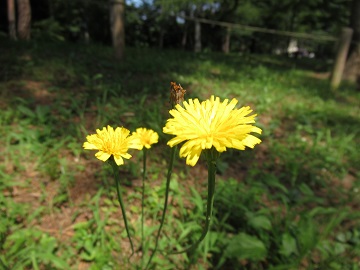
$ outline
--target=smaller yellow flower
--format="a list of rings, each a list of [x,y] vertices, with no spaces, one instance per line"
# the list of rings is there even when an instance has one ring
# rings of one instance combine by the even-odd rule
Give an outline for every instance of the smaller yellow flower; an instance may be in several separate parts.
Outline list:
[[[129,130],[123,127],[118,127],[115,129],[108,125],[101,130],[99,129],[96,130],[97,134],[88,135],[86,138],[88,142],[84,142],[83,148],[89,150],[100,150],[94,155],[100,160],[107,161],[112,154],[117,165],[123,165],[124,163],[123,158],[128,159],[132,157],[128,152],[129,148],[141,150],[143,146],[140,142],[139,138],[133,136],[129,136],[130,132]]]
[[[137,128],[135,133],[134,131],[132,135],[132,136],[139,139],[140,140],[140,144],[142,145],[140,150],[144,147],[146,147],[148,149],[150,149],[152,144],[158,143],[159,136],[158,135],[156,132],[150,129],[142,128]]]

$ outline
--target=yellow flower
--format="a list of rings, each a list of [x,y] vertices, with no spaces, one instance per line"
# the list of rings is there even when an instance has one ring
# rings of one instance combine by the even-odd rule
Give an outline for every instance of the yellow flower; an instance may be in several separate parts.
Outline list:
[[[94,155],[100,160],[107,161],[112,154],[117,165],[121,165],[124,164],[123,158],[128,159],[132,157],[128,152],[127,154],[129,148],[141,150],[142,146],[139,139],[132,136],[129,136],[130,132],[129,130],[123,127],[117,127],[115,130],[110,126],[108,124],[107,129],[105,126],[102,130],[98,129],[96,130],[97,134],[88,135],[86,138],[88,142],[84,142],[83,147],[84,149],[93,150],[100,150]]]
[[[162,132],[176,136],[167,143],[170,147],[185,142],[180,150],[180,157],[186,157],[186,164],[193,166],[196,164],[201,154],[202,150],[214,148],[219,152],[226,151],[227,148],[232,148],[244,150],[246,146],[252,148],[262,141],[249,133],[253,132],[261,134],[262,130],[252,125],[255,121],[256,114],[248,116],[252,111],[249,107],[243,107],[239,109],[234,109],[238,101],[234,97],[229,104],[228,98],[221,102],[219,97],[210,96],[211,98],[200,103],[198,99],[183,102],[184,108],[177,104],[174,109],[169,111],[173,118],[168,119]]]
[[[141,148],[140,150],[144,147],[148,148],[147,149],[151,148],[151,145],[157,143],[159,138],[158,134],[154,131],[150,129],[142,128],[137,128],[135,133],[134,131],[132,135],[132,136],[139,139],[140,140]]]

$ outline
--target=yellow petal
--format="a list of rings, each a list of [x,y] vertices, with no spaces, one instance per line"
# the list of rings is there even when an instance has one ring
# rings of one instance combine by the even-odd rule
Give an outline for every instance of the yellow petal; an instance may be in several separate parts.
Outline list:
[[[243,141],[244,145],[245,145],[251,148],[255,148],[253,147],[257,144],[260,144],[261,142],[261,140],[256,137],[252,135],[248,135]]]
[[[111,155],[102,151],[100,151],[96,153],[95,156],[100,160],[104,161],[104,162],[108,160]]]
[[[95,145],[88,142],[84,142],[83,147],[84,149],[91,150],[97,150],[98,149]]]
[[[123,158],[120,156],[114,156],[114,159],[117,165],[119,166],[124,164]]]
[[[123,153],[125,154],[121,154],[122,157],[126,159],[129,159],[133,156],[127,153]]]

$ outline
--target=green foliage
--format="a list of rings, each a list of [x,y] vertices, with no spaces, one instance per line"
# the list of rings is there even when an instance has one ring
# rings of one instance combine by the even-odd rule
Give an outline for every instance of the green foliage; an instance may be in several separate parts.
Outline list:
[[[114,263],[111,254],[112,250],[119,251],[119,246],[116,242],[115,237],[106,232],[106,226],[108,223],[108,217],[102,218],[101,219],[100,212],[99,202],[102,191],[100,190],[92,199],[91,203],[94,203],[89,206],[92,211],[93,217],[90,221],[77,223],[74,228],[75,230],[75,234],[72,240],[81,259],[88,262],[94,262],[92,269],[113,269]]]
[[[249,235],[245,233],[240,233],[233,237],[229,242],[224,252],[224,253],[229,259],[235,258],[240,260],[244,259],[248,259],[256,261],[261,260],[265,258],[267,253],[267,250],[265,246],[262,241],[253,236]]]
[[[41,269],[41,267],[45,267],[48,269],[69,269],[69,266],[65,260],[56,254],[59,244],[55,238],[47,235],[40,231],[31,229],[22,229],[14,232],[7,238],[3,248],[6,250],[6,254],[2,260],[6,268],[11,269],[23,269],[27,267],[37,270]]]
[[[258,116],[259,126],[263,129],[262,144],[251,151],[227,151],[222,153],[217,175],[213,222],[209,234],[195,252],[173,256],[165,254],[192,244],[199,237],[204,222],[206,169],[201,159],[196,168],[184,168],[184,159],[176,161],[170,187],[170,203],[159,243],[159,251],[151,264],[154,269],[190,269],[194,265],[201,269],[357,269],[360,252],[359,179],[359,95],[351,85],[343,85],[339,93],[329,93],[327,81],[313,77],[329,69],[328,63],[317,59],[289,59],[272,56],[204,53],[196,55],[186,52],[127,49],[128,57],[121,63],[112,62],[110,49],[102,46],[81,46],[64,42],[47,44],[39,40],[34,44],[0,43],[0,50],[8,49],[9,54],[1,54],[0,80],[1,98],[0,123],[1,156],[0,175],[0,267],[12,269],[78,269],[80,264],[86,264],[91,269],[118,269],[125,266],[142,268],[139,258],[132,258],[128,263],[129,250],[115,194],[111,170],[93,158],[93,153],[84,153],[82,146],[86,135],[107,124],[130,127],[131,131],[140,126],[151,128],[160,133],[160,144],[149,151],[149,163],[145,194],[145,230],[146,244],[141,251],[148,260],[154,246],[154,234],[158,228],[165,191],[164,177],[169,151],[165,144],[169,138],[160,132],[168,116],[169,81],[177,81],[187,90],[186,97],[208,98],[212,94],[225,98],[237,97],[240,106],[251,104]],[[140,200],[141,154],[135,154],[120,170],[134,243],[139,248],[140,230]],[[54,219],[56,224],[47,223]]]
[[[51,18],[36,22],[35,22],[32,28],[32,35],[33,39],[37,40],[54,41],[63,41],[66,39],[63,35],[64,27],[57,21],[53,19],[55,18]]]

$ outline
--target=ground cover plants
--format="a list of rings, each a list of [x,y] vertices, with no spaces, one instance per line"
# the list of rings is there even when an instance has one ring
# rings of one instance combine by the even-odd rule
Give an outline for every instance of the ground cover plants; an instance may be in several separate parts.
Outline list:
[[[256,123],[263,131],[260,144],[250,151],[228,150],[222,153],[217,165],[213,220],[207,237],[192,252],[170,255],[166,253],[194,244],[201,235],[206,210],[207,176],[206,160],[201,158],[195,167],[184,166],[184,159],[175,159],[169,189],[169,203],[163,228],[158,243],[158,251],[152,259],[150,269],[360,269],[360,216],[359,212],[360,166],[360,95],[351,84],[345,84],[335,93],[329,91],[326,73],[330,67],[327,61],[319,59],[289,59],[276,56],[184,52],[129,48],[124,63],[113,61],[111,49],[103,46],[36,42],[24,44],[0,40],[0,70],[1,109],[0,114],[1,131],[0,194],[0,269],[141,269],[151,256],[160,222],[166,190],[166,173],[171,149],[166,144],[172,137],[162,132],[169,115],[169,90],[171,81],[179,82],[186,91],[185,99],[207,100],[212,95],[239,100],[239,107],[249,105],[257,114]],[[119,168],[130,233],[133,238],[135,251],[130,260],[131,248],[122,219],[111,167],[95,159],[93,153],[82,148],[86,136],[107,125],[124,126],[133,132],[139,127],[151,128],[159,134],[159,143],[152,146],[147,155],[146,189],[142,192],[143,151],[138,151]],[[141,219],[141,192],[145,194],[143,231]],[[141,247],[142,230],[145,240]]]

